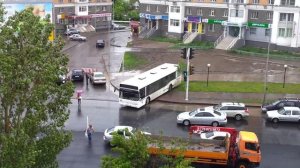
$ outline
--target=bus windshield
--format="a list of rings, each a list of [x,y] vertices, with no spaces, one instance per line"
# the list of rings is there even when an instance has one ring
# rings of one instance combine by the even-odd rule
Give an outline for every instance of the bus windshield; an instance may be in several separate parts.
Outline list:
[[[122,89],[121,91],[120,89],[120,98],[132,100],[137,101],[139,100],[139,93],[138,91],[126,90]]]

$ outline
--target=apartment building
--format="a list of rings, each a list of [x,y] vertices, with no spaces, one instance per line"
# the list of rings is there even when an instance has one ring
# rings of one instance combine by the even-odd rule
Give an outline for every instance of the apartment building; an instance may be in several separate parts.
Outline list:
[[[197,33],[197,39],[216,42],[221,42],[225,37],[230,37],[240,44],[244,45],[261,46],[267,47],[270,42],[272,48],[277,49],[289,49],[298,50],[300,45],[299,39],[300,27],[300,1],[294,0],[167,0],[140,0],[140,21],[143,26],[149,29],[155,29],[155,35],[164,35],[172,37],[181,38],[188,33]]]
[[[111,24],[112,16],[112,0],[53,0],[54,9],[53,12],[55,25],[56,29],[56,33],[60,34],[64,32],[67,27],[75,27],[83,31],[91,31],[99,29],[108,29]]]

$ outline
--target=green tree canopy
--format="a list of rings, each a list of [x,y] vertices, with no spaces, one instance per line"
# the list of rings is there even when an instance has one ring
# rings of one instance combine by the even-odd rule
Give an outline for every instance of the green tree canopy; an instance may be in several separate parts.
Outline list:
[[[66,55],[62,54],[63,43],[61,39],[57,38],[54,42],[49,42],[48,38],[54,27],[50,22],[49,15],[47,19],[43,20],[38,16],[34,16],[31,7],[21,12],[18,12],[7,20],[0,29],[0,168],[25,168],[25,167],[38,168],[58,167],[56,160],[57,154],[71,142],[71,134],[63,129],[65,121],[69,118],[69,113],[67,107],[73,92],[73,86],[71,82],[64,85],[58,86],[55,81],[57,81],[59,75],[66,72],[68,59]],[[3,16],[3,9],[1,8],[0,13],[2,19]]]
[[[136,1],[137,0],[132,0],[128,1],[124,0],[114,0],[114,20],[129,21],[129,19],[139,20],[139,12],[136,10],[135,9],[133,5]]]

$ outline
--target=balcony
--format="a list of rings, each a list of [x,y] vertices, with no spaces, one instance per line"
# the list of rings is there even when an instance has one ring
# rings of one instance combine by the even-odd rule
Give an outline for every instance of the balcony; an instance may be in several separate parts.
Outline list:
[[[76,0],[73,2],[78,3],[88,3],[90,1],[88,0]]]

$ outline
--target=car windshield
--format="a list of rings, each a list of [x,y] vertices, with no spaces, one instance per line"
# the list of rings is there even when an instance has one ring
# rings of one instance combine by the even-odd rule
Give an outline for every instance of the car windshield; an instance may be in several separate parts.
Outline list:
[[[82,72],[82,70],[73,70],[73,73],[76,74],[81,74]]]
[[[271,104],[274,105],[275,105],[279,103],[281,101],[276,101]]]
[[[214,111],[214,115],[215,114],[219,116],[221,116],[221,113],[217,111]]]
[[[216,110],[220,109],[222,107],[221,104],[219,104],[213,107],[215,108],[212,109]]]
[[[198,113],[199,109],[197,109],[188,113],[190,114],[188,115],[192,116]]]
[[[207,132],[206,134],[205,132],[205,137],[208,138],[212,137],[213,135],[214,137],[214,133],[212,132]]]
[[[94,77],[104,77],[104,75],[99,73],[100,74],[95,74]]]
[[[279,115],[280,114],[283,114],[285,112],[284,108],[282,108],[278,110]]]

